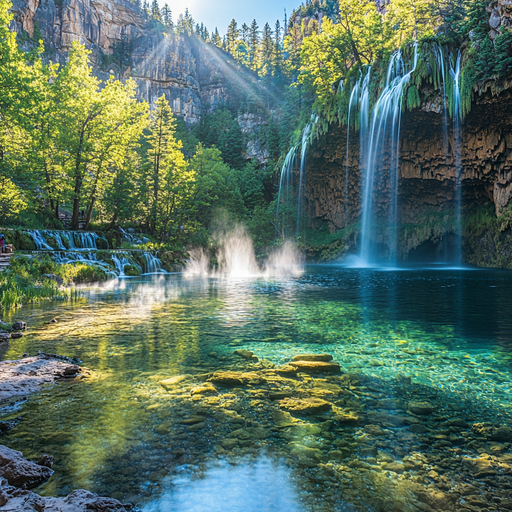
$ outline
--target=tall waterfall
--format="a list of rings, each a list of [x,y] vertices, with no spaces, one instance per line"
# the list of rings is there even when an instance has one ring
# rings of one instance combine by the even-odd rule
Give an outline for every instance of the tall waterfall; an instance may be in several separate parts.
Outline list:
[[[456,171],[454,196],[456,209],[455,213],[456,235],[457,239],[455,251],[455,263],[459,265],[462,263],[462,188],[461,190],[462,168],[461,137],[462,106],[461,102],[460,89],[461,55],[459,50],[455,63],[455,68],[450,62],[450,74],[453,81],[453,96],[452,100],[453,108],[453,134],[454,146],[453,150],[455,167]]]
[[[280,220],[280,213],[282,202],[285,206],[284,211],[289,203],[291,193],[293,176],[292,174],[297,154],[298,146],[296,145],[290,149],[285,158],[281,173],[277,204],[276,213],[276,226],[279,226]],[[289,221],[286,210],[283,215],[282,224],[282,233],[280,234],[282,238],[286,238],[287,235],[286,230],[286,226]]]
[[[411,69],[407,71],[401,50],[392,54],[387,73],[386,84],[377,101],[372,112],[366,142],[362,144],[361,149],[362,156],[361,160],[364,173],[364,178],[362,200],[362,217],[360,258],[363,265],[376,263],[373,238],[374,232],[374,224],[376,220],[374,198],[374,190],[377,180],[386,179],[382,175],[384,170],[383,151],[386,143],[390,143],[391,153],[389,172],[389,216],[386,227],[386,235],[390,241],[390,254],[386,261],[390,264],[396,264],[397,252],[398,198],[399,164],[399,150],[402,108],[403,104],[404,90],[417,66],[418,58],[417,44],[414,50],[414,61]],[[386,222],[381,217],[378,222]]]

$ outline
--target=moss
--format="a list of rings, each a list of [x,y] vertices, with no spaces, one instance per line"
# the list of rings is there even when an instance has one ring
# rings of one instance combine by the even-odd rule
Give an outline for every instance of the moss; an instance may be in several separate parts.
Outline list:
[[[133,265],[126,265],[124,271],[126,276],[132,277],[136,277],[141,275],[141,272],[139,268]]]
[[[103,237],[99,237],[96,241],[97,248],[101,250],[108,250],[109,248],[109,244],[107,239]]]

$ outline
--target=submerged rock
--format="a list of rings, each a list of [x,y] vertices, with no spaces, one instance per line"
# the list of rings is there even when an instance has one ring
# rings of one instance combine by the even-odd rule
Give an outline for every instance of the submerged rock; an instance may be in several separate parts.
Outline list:
[[[318,414],[330,411],[332,408],[332,404],[324,400],[316,398],[306,398],[302,399],[296,398],[287,398],[279,402],[281,408],[293,413],[301,415],[309,415]]]
[[[341,369],[340,365],[335,362],[311,361],[293,361],[288,364],[298,369],[296,370],[306,373],[340,373]]]
[[[410,411],[414,414],[419,415],[429,415],[433,413],[435,408],[434,407],[431,403],[425,402],[419,402],[415,401],[413,402],[409,402],[408,407]]]
[[[297,355],[293,357],[292,361],[307,361],[312,362],[316,361],[323,362],[329,362],[333,360],[333,359],[332,355],[328,354],[303,354],[301,355]]]
[[[253,355],[255,354],[252,351],[240,349],[238,349],[233,352],[234,354],[239,356],[246,360],[257,362],[259,361],[258,357]]]
[[[160,385],[166,389],[167,390],[171,389],[175,387],[182,382],[192,377],[191,375],[185,374],[186,375],[181,375],[173,377],[160,381]]]

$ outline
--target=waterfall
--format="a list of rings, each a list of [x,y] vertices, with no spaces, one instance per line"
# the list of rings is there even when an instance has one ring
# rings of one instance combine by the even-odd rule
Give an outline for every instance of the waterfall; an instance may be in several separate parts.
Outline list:
[[[112,255],[112,257],[111,258],[115,266],[118,273],[118,277],[125,277],[125,266],[130,265],[130,261],[125,257],[118,258],[116,255]]]
[[[462,201],[462,186],[461,182],[462,176],[461,131],[462,112],[461,111],[460,81],[461,63],[461,54],[459,50],[454,69],[451,61],[450,64],[450,74],[453,81],[453,96],[452,100],[453,110],[453,119],[454,159],[456,171],[455,188],[454,196],[455,200],[456,230],[457,242],[455,252],[455,264],[462,265],[462,217],[461,213]]]
[[[282,199],[284,199],[284,204],[288,205],[289,198],[292,181],[292,172],[296,157],[298,146],[296,145],[290,149],[285,158],[281,173],[276,212],[276,226],[279,226],[279,213]],[[286,222],[283,217],[283,230],[282,237],[286,238]]]
[[[145,267],[145,273],[148,274],[157,274],[155,273],[168,274],[162,267],[161,261],[157,257],[150,253],[144,251]]]
[[[300,164],[299,185],[298,191],[297,210],[297,216],[296,235],[299,235],[300,222],[301,204],[301,199],[303,195],[303,183],[305,179],[306,163],[307,150],[311,135],[313,124],[313,117],[311,122],[307,124],[303,131],[301,143],[301,160]]]
[[[372,246],[373,224],[375,220],[374,201],[374,189],[377,179],[384,179],[380,175],[383,168],[384,145],[389,141],[391,145],[391,154],[389,174],[390,209],[386,235],[390,236],[389,231],[393,231],[391,237],[389,263],[396,264],[397,252],[398,196],[399,166],[399,151],[401,120],[404,90],[416,68],[418,59],[417,44],[414,48],[414,60],[412,68],[407,73],[401,50],[394,53],[391,58],[387,73],[386,84],[373,109],[365,142],[361,147],[362,156],[361,160],[365,174],[362,199],[362,218],[360,260],[365,265],[375,263],[376,257]]]

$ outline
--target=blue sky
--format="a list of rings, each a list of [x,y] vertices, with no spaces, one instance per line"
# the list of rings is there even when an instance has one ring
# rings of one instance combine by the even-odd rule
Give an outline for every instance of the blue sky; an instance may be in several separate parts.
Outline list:
[[[225,33],[228,25],[233,17],[241,26],[244,22],[250,25],[251,20],[256,19],[260,27],[263,27],[264,23],[268,21],[272,27],[277,19],[284,20],[284,9],[286,8],[288,15],[303,2],[300,0],[180,0],[158,0],[161,6],[168,2],[173,14],[173,20],[176,21],[180,13],[184,12],[187,6],[195,21],[204,22],[210,33],[217,26],[221,35]]]

